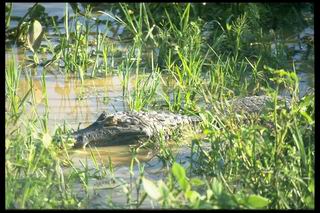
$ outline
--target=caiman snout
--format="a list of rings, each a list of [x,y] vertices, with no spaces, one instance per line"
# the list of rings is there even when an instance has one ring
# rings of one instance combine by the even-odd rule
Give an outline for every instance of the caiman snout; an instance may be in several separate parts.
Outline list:
[[[83,134],[74,134],[74,139],[75,137],[76,143],[74,144],[74,148],[78,148],[82,147],[84,148],[89,142],[88,138]]]

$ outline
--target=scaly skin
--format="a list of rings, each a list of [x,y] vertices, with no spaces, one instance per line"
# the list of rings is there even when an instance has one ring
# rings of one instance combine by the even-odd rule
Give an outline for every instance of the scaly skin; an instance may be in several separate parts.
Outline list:
[[[88,145],[104,146],[120,144],[131,144],[148,139],[150,139],[162,135],[166,138],[170,137],[176,129],[180,129],[185,126],[191,126],[200,122],[201,122],[201,118],[197,116],[188,116],[166,112],[119,112],[111,114],[106,114],[104,111],[95,122],[86,128],[74,132],[73,135],[76,140],[75,147],[84,147]],[[267,103],[272,101],[272,98],[267,96],[253,96],[234,99],[228,101],[233,112],[258,113],[265,107]],[[279,97],[279,99],[284,99],[283,97]]]
[[[202,120],[196,116],[187,116],[175,114],[167,112],[119,112],[107,115],[104,111],[95,122],[86,128],[76,131],[73,135],[77,141],[74,147],[84,147],[90,143],[90,145],[103,146],[122,144],[132,144],[145,139],[150,139],[161,134],[167,138],[172,135],[173,131],[186,125],[195,124]]]

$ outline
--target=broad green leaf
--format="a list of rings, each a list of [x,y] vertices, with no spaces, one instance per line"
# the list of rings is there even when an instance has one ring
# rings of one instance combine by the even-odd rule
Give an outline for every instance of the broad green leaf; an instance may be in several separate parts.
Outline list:
[[[173,174],[178,180],[182,178],[186,178],[185,169],[179,164],[175,162],[172,167],[172,172]]]
[[[177,179],[180,186],[184,191],[188,191],[191,187],[188,181],[187,182],[187,178],[186,175],[185,170],[180,164],[176,163],[174,163],[172,167],[172,172],[176,179]]]
[[[192,203],[199,199],[200,198],[200,194],[198,192],[194,191],[188,191],[185,193],[185,197],[191,201],[191,203]]]
[[[36,52],[37,50],[40,46],[43,35],[42,26],[39,21],[35,20],[30,24],[28,33],[27,38],[29,48],[33,51],[31,52]]]
[[[178,182],[180,186],[183,190],[184,192],[185,190],[185,192],[190,190],[191,189],[190,182],[189,184],[188,179],[184,178],[180,178],[179,180],[178,178]]]
[[[204,185],[204,183],[201,179],[197,178],[192,178],[190,181],[191,185],[195,186],[199,186]]]
[[[143,178],[142,181],[143,186],[147,194],[152,198],[156,200],[159,200],[161,198],[161,194],[158,188],[154,183],[149,180],[145,178]]]
[[[247,199],[247,204],[254,208],[265,208],[270,202],[270,200],[261,196],[257,195],[250,195]]]

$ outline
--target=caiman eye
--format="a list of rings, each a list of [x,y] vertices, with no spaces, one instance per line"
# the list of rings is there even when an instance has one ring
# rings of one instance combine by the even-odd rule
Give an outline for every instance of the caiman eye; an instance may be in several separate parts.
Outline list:
[[[118,121],[116,117],[112,116],[108,116],[110,117],[106,117],[106,119],[104,121],[104,126],[110,126],[117,125]]]
[[[104,112],[98,117],[97,121],[101,121],[105,120],[107,116],[105,112]]]

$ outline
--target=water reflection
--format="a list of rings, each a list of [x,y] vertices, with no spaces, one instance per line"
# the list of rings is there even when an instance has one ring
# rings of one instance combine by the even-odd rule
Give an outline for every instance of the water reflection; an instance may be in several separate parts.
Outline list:
[[[48,99],[49,115],[49,128],[53,131],[56,124],[61,124],[65,121],[70,124],[75,129],[80,121],[84,125],[88,124],[95,120],[102,111],[114,112],[127,110],[127,106],[123,100],[123,92],[121,82],[118,76],[110,76],[105,78],[93,79],[87,79],[82,85],[80,80],[74,77],[60,76],[47,75],[46,80],[46,87]],[[35,104],[40,112],[45,109],[44,102],[44,97],[42,85],[40,77],[33,77],[33,88]],[[21,79],[18,94],[22,98],[30,88],[30,84],[26,78],[25,79]],[[132,87],[134,79],[132,76],[129,83],[129,89]]]
[[[97,161],[101,169],[102,167],[109,171],[109,160],[111,160],[114,167],[114,174],[101,178],[90,178],[87,184],[87,191],[84,190],[80,183],[76,183],[73,187],[79,199],[81,199],[89,194],[90,199],[86,205],[86,208],[96,208],[100,209],[109,208],[124,208],[127,198],[124,192],[127,191],[129,186],[132,187],[131,196],[132,201],[137,199],[137,189],[135,183],[139,176],[139,166],[135,161],[132,171],[132,176],[130,179],[130,165],[132,158],[129,146],[113,146],[109,147],[103,147],[81,150],[72,150],[69,154],[72,161],[75,167],[78,168],[84,169],[82,162],[84,163],[92,173],[93,177],[95,172],[95,165],[91,156],[91,150]],[[144,166],[144,177],[156,181],[164,179],[167,175],[166,165],[164,163],[161,159],[157,157],[157,151],[149,149],[139,149],[136,157]],[[191,156],[189,145],[185,144],[178,147],[176,143],[168,141],[171,152],[176,153],[176,161],[187,168],[190,162]],[[155,203],[148,196],[138,208],[160,208],[159,204]],[[65,173],[72,169],[70,168],[65,168]],[[140,198],[143,195],[139,194]],[[108,202],[112,200],[112,203]]]
[[[88,159],[89,167],[93,166],[93,162],[91,158],[91,151],[96,157],[98,162],[102,164],[103,165],[107,165],[111,162],[109,162],[110,158],[114,166],[123,165],[129,166],[130,162],[132,158],[132,155],[130,151],[130,147],[126,145],[127,146],[118,146],[100,147],[72,150],[68,153],[71,155],[73,163],[76,165],[79,164],[79,160]],[[137,156],[138,160],[142,161],[147,161],[153,158],[156,154],[157,153],[152,150],[148,149],[140,149]]]

